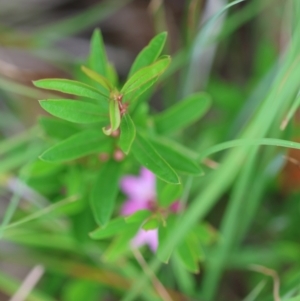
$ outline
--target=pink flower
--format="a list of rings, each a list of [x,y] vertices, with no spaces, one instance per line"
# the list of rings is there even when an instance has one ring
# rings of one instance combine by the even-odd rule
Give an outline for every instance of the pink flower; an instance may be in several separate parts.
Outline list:
[[[141,172],[139,177],[131,176],[126,176],[122,178],[121,183],[121,188],[124,193],[128,196],[128,199],[123,205],[121,212],[124,215],[130,215],[134,213],[139,210],[144,210],[146,209],[151,210],[151,205],[157,201],[155,201],[156,197],[156,183],[154,174],[148,170],[142,167]]]
[[[124,203],[121,209],[121,214],[127,216],[125,215],[130,215],[140,210],[147,210],[155,212],[155,211],[160,210],[156,201],[156,179],[153,173],[145,168],[141,168],[140,176],[126,176],[122,178],[121,183],[121,188],[123,192],[127,195],[128,199]],[[136,248],[147,244],[154,253],[157,250],[158,244],[158,229],[148,230],[147,231],[141,228],[131,242],[132,246]],[[175,214],[183,210],[179,201],[175,201],[167,208],[166,212]]]
[[[131,176],[126,176],[122,178],[121,183],[121,188],[124,193],[128,196],[128,198],[123,205],[121,211],[121,215],[130,215],[140,210],[152,210],[156,203],[156,183],[154,174],[148,170],[142,167],[139,177]],[[140,229],[136,235],[131,242],[132,246],[137,248],[143,245],[147,244],[154,253],[157,250],[158,244],[158,229],[148,230]]]

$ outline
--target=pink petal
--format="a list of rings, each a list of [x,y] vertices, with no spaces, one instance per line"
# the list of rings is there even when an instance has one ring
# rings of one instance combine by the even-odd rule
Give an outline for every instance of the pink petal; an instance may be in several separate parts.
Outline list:
[[[134,199],[139,201],[140,202],[148,202],[149,200],[153,200],[155,197],[155,177],[151,172],[146,169],[142,168],[144,169],[141,169],[141,176],[137,177],[131,176],[126,176],[121,179],[121,183],[120,183],[122,191],[131,199]]]
[[[120,183],[121,189],[125,194],[129,197],[135,198],[139,196],[139,179],[138,177],[130,176],[126,176],[122,178]]]
[[[149,189],[151,186],[152,190],[156,191],[155,190],[156,181],[155,176],[151,171],[150,171],[147,169],[143,167],[141,169],[140,175],[141,173],[141,179],[142,177],[143,181],[147,182],[149,186]]]
[[[137,248],[146,244],[147,245],[148,245],[153,252],[156,252],[158,245],[158,229],[149,230],[147,231],[143,229],[140,229],[136,235],[132,240],[131,243],[133,247]]]
[[[121,214],[124,215],[130,215],[134,213],[139,210],[143,210],[148,209],[148,205],[146,202],[142,202],[134,200],[126,200],[123,204],[123,205],[121,209]]]

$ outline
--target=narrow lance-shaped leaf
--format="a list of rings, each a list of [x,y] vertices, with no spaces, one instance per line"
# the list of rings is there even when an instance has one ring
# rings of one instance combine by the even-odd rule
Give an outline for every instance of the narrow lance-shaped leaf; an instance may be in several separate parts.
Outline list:
[[[104,94],[98,90],[91,86],[82,83],[77,81],[65,79],[41,79],[43,80],[34,81],[33,84],[37,87],[50,90],[54,90],[60,92],[73,95],[85,97],[96,100],[103,100],[107,101],[108,98],[110,93]]]
[[[119,188],[119,181],[121,166],[121,164],[115,161],[111,160],[103,165],[100,170],[93,187],[91,195],[91,206],[95,219],[98,224],[103,226],[107,224],[112,214],[114,207]]]
[[[176,248],[176,252],[183,265],[184,265],[187,270],[193,273],[198,273],[199,271],[199,265],[198,263],[200,255],[200,246],[198,246],[198,242],[196,237],[192,234],[189,234],[180,245]]]
[[[177,184],[181,183],[178,176],[172,168],[158,153],[154,148],[142,135],[137,133],[137,135],[132,146],[132,151],[137,160],[144,166],[148,169],[152,171],[156,176],[165,181],[170,183]]]
[[[110,126],[102,128],[105,135],[110,135],[111,133],[119,128],[121,121],[121,117],[119,105],[117,100],[111,99],[110,101],[109,108],[110,122]]]
[[[197,155],[188,149],[172,140],[166,138],[156,137],[148,137],[148,139],[155,148],[160,155],[173,167],[176,171],[196,176],[203,175],[204,173],[196,159]]]
[[[48,100],[43,100],[39,101],[42,108],[54,116],[58,117],[71,122],[79,123],[84,124],[102,122],[108,122],[108,115],[102,111],[103,109],[101,107],[94,104],[88,103],[82,101],[78,101],[62,99],[50,99]]]
[[[127,224],[124,218],[123,217],[119,217],[110,221],[106,226],[102,226],[89,234],[92,239],[101,239],[108,238],[112,236],[114,236],[122,231]]]
[[[73,123],[68,122],[64,120],[59,119],[48,116],[40,116],[38,120],[38,122],[41,126],[47,135],[54,138],[64,139],[80,131],[80,127],[77,125]]]
[[[228,141],[223,143],[217,144],[202,151],[201,152],[199,156],[199,160],[202,160],[206,157],[211,155],[217,152],[225,150],[229,148],[236,147],[262,146],[276,146],[289,148],[296,149],[300,149],[300,143],[286,140],[271,138],[262,138],[258,139],[239,139]]]
[[[119,145],[122,150],[125,154],[128,154],[130,150],[132,144],[134,140],[136,135],[136,131],[135,126],[129,114],[128,115],[127,113],[123,115],[120,126],[120,136]]]
[[[150,81],[156,78],[164,72],[169,65],[172,59],[168,56],[164,56],[166,57],[160,59],[154,63],[150,65],[139,70],[130,77],[124,85],[121,91],[122,94],[126,94],[131,92],[137,89],[146,84]]]
[[[207,111],[209,109],[211,102],[209,95],[202,93],[197,93],[187,97],[178,103],[174,105],[168,109],[158,114],[154,117],[154,121],[157,129],[159,133],[168,134],[184,128],[190,125],[201,118]]]
[[[90,69],[94,70],[96,72],[105,77],[107,76],[107,57],[102,37],[101,33],[99,29],[95,29],[92,36],[91,41],[90,49],[89,64]]]
[[[123,100],[123,102],[129,102],[130,104],[129,108],[130,112],[134,112],[139,102],[141,101],[145,103],[151,96],[155,87],[153,87],[154,84],[157,80],[157,78],[154,78],[144,85],[140,87],[136,90],[124,95]]]
[[[154,37],[146,47],[139,53],[131,67],[128,77],[131,77],[136,71],[153,63],[159,56],[165,44],[167,36],[167,32],[162,32]]]
[[[126,254],[130,254],[132,252],[131,248],[131,244],[130,242],[139,230],[140,226],[138,223],[134,223],[136,224],[131,224],[124,227],[124,232],[121,228],[119,234],[120,235],[116,235],[109,247],[104,251],[103,257],[104,261],[109,263],[109,262],[113,263],[117,261]]]
[[[89,154],[100,152],[105,152],[109,151],[111,146],[111,142],[101,131],[97,130],[86,130],[72,136],[67,139],[62,141],[54,146],[45,151],[40,157],[42,160],[50,162],[62,162],[76,159]]]
[[[116,87],[118,86],[118,80],[119,82],[118,75],[118,74],[113,64],[108,63],[107,68],[107,79],[108,79],[110,83],[112,83],[113,86]]]
[[[104,77],[96,72],[84,66],[82,66],[81,69],[85,74],[93,80],[100,84],[103,87],[108,91],[112,91],[113,88],[111,83]]]
[[[145,222],[142,227],[143,229],[147,231],[150,230],[157,229],[159,227],[160,223],[159,217],[158,216],[154,216],[150,218],[146,221]]]
[[[160,205],[161,205],[165,207],[170,206],[174,201],[178,201],[182,193],[182,185],[173,185],[160,180],[158,180],[156,186],[158,200]]]
[[[166,225],[161,225],[158,230],[158,237],[159,241],[158,248],[156,254],[159,259],[160,260],[165,263],[168,263],[170,257],[173,251],[173,248],[172,250],[170,249],[168,253],[163,253],[162,251],[162,247],[165,241],[166,240],[167,240],[170,235],[172,230],[174,227],[176,223],[176,216],[172,215],[170,216],[169,216],[166,222]]]
[[[53,176],[57,174],[63,169],[65,168],[63,165],[59,164],[53,164],[46,162],[45,162],[38,159],[37,160],[30,162],[22,167],[20,171],[20,175],[28,179],[30,178],[30,179],[48,176]]]
[[[126,223],[135,223],[137,222],[141,224],[149,217],[152,215],[152,212],[148,210],[139,210],[129,216],[125,218]]]

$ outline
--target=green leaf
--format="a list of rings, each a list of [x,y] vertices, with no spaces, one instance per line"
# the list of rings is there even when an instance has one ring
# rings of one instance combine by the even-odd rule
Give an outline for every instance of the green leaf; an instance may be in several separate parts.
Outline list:
[[[178,286],[178,290],[181,291],[182,294],[191,295],[195,292],[196,283],[196,279],[194,279],[194,275],[193,275],[187,271],[181,261],[178,257],[177,253],[173,253],[175,254],[172,254],[171,262],[170,263],[172,268],[172,272],[174,276],[174,280],[175,280]]]
[[[47,135],[53,138],[64,139],[80,131],[80,127],[77,125],[73,123],[67,122],[67,121],[51,117],[44,116],[40,116],[38,119],[38,123],[40,124],[44,131]]]
[[[135,110],[139,103],[141,102],[145,103],[151,96],[153,93],[154,89],[153,85],[157,80],[157,78],[154,78],[144,85],[133,91],[125,95],[124,94],[123,101],[125,102],[129,102],[130,104],[129,108],[130,112],[135,112]]]
[[[127,113],[123,115],[120,126],[120,134],[119,145],[122,151],[126,154],[128,154],[130,150],[132,144],[135,138],[136,134],[136,129],[134,124],[129,114],[128,115]]]
[[[81,101],[62,99],[51,99],[47,100],[43,100],[39,101],[42,108],[51,114],[55,116],[71,122],[84,124],[102,122],[108,122],[108,117],[107,113],[104,113],[102,109],[98,106],[94,104],[88,103]]]
[[[160,223],[157,217],[152,217],[143,224],[142,228],[147,231],[150,230],[157,229],[159,227]]]
[[[213,243],[219,239],[219,233],[209,224],[205,223],[201,223],[201,224],[196,225],[193,230],[193,232],[197,237],[197,238],[201,244],[206,245],[212,244]]]
[[[107,76],[107,57],[101,33],[99,29],[95,29],[92,36],[91,41],[90,50],[89,63],[89,67],[96,72],[101,75],[105,77]]]
[[[126,94],[131,92],[135,90],[148,83],[148,82],[158,78],[158,76],[162,74],[166,69],[169,65],[172,59],[168,56],[165,57],[160,59],[154,63],[150,65],[139,70],[130,77],[124,85],[121,91],[121,93]]]
[[[170,205],[175,201],[179,199],[182,193],[182,185],[172,185],[158,179],[157,184],[157,193],[159,204],[164,207],[168,207]]]
[[[188,149],[177,143],[171,140],[166,138],[156,137],[147,137],[148,139],[155,148],[160,155],[173,167],[176,171],[191,175],[198,176],[203,175],[204,173],[200,166],[200,164],[196,162],[197,155]]]
[[[202,93],[197,93],[187,97],[178,103],[166,110],[161,113],[157,114],[154,118],[155,125],[158,132],[162,134],[166,134],[171,133],[184,128],[190,125],[201,118],[207,111],[209,109],[211,102],[209,95]]]
[[[117,87],[118,85],[119,80],[118,78],[118,74],[113,64],[108,63],[107,68],[107,79],[111,82],[114,87]]]
[[[114,236],[119,233],[125,230],[127,225],[123,217],[119,217],[109,222],[106,226],[102,226],[99,228],[90,233],[89,236],[93,239],[103,239],[108,238]]]
[[[127,253],[131,252],[131,247],[130,243],[131,239],[135,236],[138,231],[140,227],[139,223],[130,223],[132,224],[126,226],[124,231],[121,230],[121,231],[117,237],[105,252],[103,257],[106,261],[110,262],[114,262]]]
[[[63,93],[68,94],[85,97],[92,99],[99,100],[107,100],[109,96],[109,94],[104,94],[91,86],[82,83],[77,81],[65,79],[41,79],[43,80],[34,81],[33,84],[37,87],[45,89],[58,91]]]
[[[238,139],[224,142],[213,146],[208,148],[201,152],[198,158],[200,160],[201,160],[217,152],[225,150],[229,148],[236,147],[240,147],[261,146],[277,146],[295,149],[300,149],[300,143],[287,140],[278,139],[274,138],[268,138],[252,139],[247,138],[245,139]]]
[[[131,77],[136,71],[153,63],[159,56],[165,44],[167,36],[167,32],[162,32],[154,37],[146,47],[139,53],[131,67],[128,77]]]
[[[112,85],[105,77],[90,69],[84,66],[82,66],[81,69],[85,74],[93,80],[100,84],[103,87],[109,92],[113,90],[113,86]]]
[[[111,135],[111,133],[119,128],[121,121],[121,115],[118,101],[111,98],[109,107],[110,121],[110,126],[103,128],[103,131],[105,135]]]
[[[181,184],[177,174],[172,168],[157,152],[154,148],[141,134],[137,133],[137,136],[132,146],[132,151],[137,160],[144,166],[153,172],[156,176],[165,181],[174,184]]]
[[[41,151],[43,150],[44,146],[39,143],[30,146],[26,145],[24,145],[21,149],[17,149],[12,152],[8,153],[5,157],[0,160],[0,174],[4,174],[9,172],[20,167],[36,158]]]
[[[176,252],[181,261],[187,270],[193,273],[198,273],[199,271],[199,264],[198,264],[200,252],[197,241],[194,235],[188,235],[181,244],[177,247]]]
[[[36,161],[30,162],[21,168],[20,173],[21,176],[28,179],[31,178],[41,178],[49,176],[53,176],[59,172],[63,169],[64,169],[64,166],[56,164],[51,164],[47,162],[42,161],[38,159]]]
[[[146,220],[146,219],[152,215],[152,212],[148,210],[139,210],[137,211],[131,215],[125,218],[126,223],[133,223],[137,222],[141,223]]]
[[[43,160],[49,162],[62,162],[72,160],[94,153],[105,152],[109,152],[111,145],[111,141],[105,137],[101,131],[95,130],[86,130],[72,136],[65,140],[57,144],[44,152],[39,158]]]
[[[110,218],[114,208],[115,202],[119,189],[119,181],[121,166],[121,164],[112,160],[110,160],[103,165],[100,170],[93,187],[90,200],[92,209],[96,222],[100,225],[106,225]]]
[[[168,253],[162,252],[162,250],[161,246],[163,246],[165,239],[166,241],[171,234],[172,234],[172,229],[173,229],[176,222],[176,217],[173,215],[172,215],[168,217],[166,226],[160,226],[158,232],[158,236],[159,242],[156,254],[159,260],[160,260],[165,263],[168,263],[170,257],[173,251],[174,250],[169,250],[169,252]]]

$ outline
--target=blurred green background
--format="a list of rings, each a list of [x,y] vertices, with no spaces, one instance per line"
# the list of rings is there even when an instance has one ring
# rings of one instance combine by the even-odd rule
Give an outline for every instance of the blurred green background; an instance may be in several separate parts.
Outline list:
[[[70,210],[61,214],[57,211],[46,218],[37,218],[49,204],[47,198],[58,198],[59,180],[48,182],[42,177],[56,170],[40,171],[39,179],[27,179],[26,164],[32,161],[40,154],[44,141],[37,122],[38,116],[45,115],[36,100],[45,98],[48,94],[33,87],[32,80],[44,78],[80,78],[79,66],[85,62],[89,51],[89,41],[94,28],[101,28],[109,59],[115,66],[120,78],[124,80],[135,57],[156,33],[168,31],[168,41],[165,53],[170,53],[174,61],[164,76],[163,84],[150,99],[151,111],[157,112],[175,103],[184,96],[196,91],[206,91],[212,96],[213,106],[205,118],[184,132],[178,139],[198,152],[213,145],[237,138],[255,138],[268,137],[299,141],[298,91],[300,82],[299,61],[300,9],[298,0],[245,0],[238,3],[222,0],[113,0],[109,1],[85,0],[0,0],[0,214],[1,218],[0,243],[0,300],[25,300],[15,295],[26,276],[33,275],[33,289],[26,300],[39,301],[120,300],[130,292],[129,283],[139,280],[140,267],[132,259],[106,263],[98,259],[98,245],[90,241],[86,235],[92,228],[89,216],[79,218]],[[215,198],[198,210],[199,219],[204,216],[218,238],[205,251],[205,260],[198,275],[189,274],[175,263],[163,266],[156,275],[169,292],[172,300],[263,300],[300,300],[292,297],[300,294],[300,241],[299,218],[300,214],[299,191],[300,184],[299,151],[267,147],[258,150],[255,146],[242,161],[240,153],[229,153],[227,162],[223,153],[217,153],[204,162],[207,175],[204,180],[196,179],[191,186],[190,197],[200,202],[202,197]],[[161,300],[153,291],[151,296],[139,296],[136,300]],[[9,229],[7,225],[25,218],[24,225],[16,225]],[[223,159],[225,167],[218,174],[218,166]],[[35,220],[25,224],[26,218],[35,214]],[[274,295],[279,284],[281,299]],[[151,254],[146,251],[145,258],[150,260]]]

